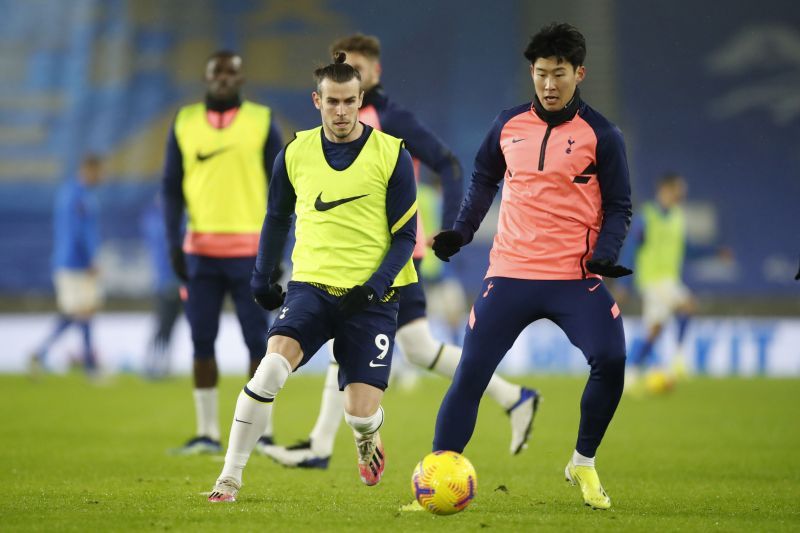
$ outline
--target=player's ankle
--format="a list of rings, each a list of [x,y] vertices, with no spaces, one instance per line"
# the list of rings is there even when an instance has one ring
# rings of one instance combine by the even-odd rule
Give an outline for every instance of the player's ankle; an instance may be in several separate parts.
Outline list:
[[[595,466],[595,456],[587,457],[581,454],[575,449],[572,456],[572,462],[574,466],[584,466],[594,468]]]

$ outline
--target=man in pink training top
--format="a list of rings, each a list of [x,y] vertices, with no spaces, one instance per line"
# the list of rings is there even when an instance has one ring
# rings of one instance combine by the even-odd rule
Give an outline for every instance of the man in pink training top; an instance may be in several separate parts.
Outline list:
[[[474,430],[480,399],[494,370],[525,327],[543,317],[555,322],[584,354],[592,370],[581,401],[581,417],[576,447],[565,470],[567,480],[580,485],[586,505],[605,510],[611,505],[594,468],[595,453],[614,414],[623,389],[626,352],[622,319],[617,305],[603,283],[601,275],[614,278],[631,274],[630,270],[615,263],[628,229],[631,216],[630,186],[623,137],[617,128],[580,99],[578,84],[585,78],[585,39],[571,24],[550,24],[532,38],[526,50],[535,91],[534,101],[500,112],[477,154],[471,185],[452,230],[442,232],[433,239],[436,256],[445,261],[471,241],[492,202],[501,181],[505,180],[497,232],[491,252],[489,269],[469,319],[461,361],[438,414],[433,449],[463,452]]]

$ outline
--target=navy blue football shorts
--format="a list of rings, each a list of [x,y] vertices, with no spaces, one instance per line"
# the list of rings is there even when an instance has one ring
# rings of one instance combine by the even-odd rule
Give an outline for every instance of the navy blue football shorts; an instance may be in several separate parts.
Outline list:
[[[328,340],[334,339],[334,357],[339,365],[339,386],[342,391],[349,383],[366,383],[384,391],[388,385],[397,324],[398,302],[378,303],[371,305],[365,310],[347,319],[339,315],[338,304],[341,297],[332,295],[322,289],[303,282],[291,281],[288,285],[285,303],[278,309],[268,336],[281,335],[295,339],[301,346],[303,357],[298,368],[308,362]]]

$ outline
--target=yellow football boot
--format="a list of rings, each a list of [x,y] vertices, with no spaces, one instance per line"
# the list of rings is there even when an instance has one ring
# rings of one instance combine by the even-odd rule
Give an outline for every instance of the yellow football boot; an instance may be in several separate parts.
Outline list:
[[[565,469],[565,475],[566,481],[573,485],[579,484],[585,504],[595,509],[600,509],[605,510],[611,508],[611,500],[604,490],[601,484],[595,468],[586,466],[575,466],[570,459]]]

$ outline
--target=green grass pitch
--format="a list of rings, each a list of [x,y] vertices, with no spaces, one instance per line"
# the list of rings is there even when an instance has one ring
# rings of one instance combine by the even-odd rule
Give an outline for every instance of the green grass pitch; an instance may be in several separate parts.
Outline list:
[[[468,531],[488,529],[498,531],[794,531],[800,530],[800,428],[797,418],[800,383],[796,380],[697,379],[679,386],[671,395],[639,399],[624,398],[598,455],[598,471],[614,505],[611,511],[593,511],[582,505],[579,490],[564,483],[562,471],[574,445],[582,378],[528,377],[521,381],[539,388],[544,395],[530,448],[515,458],[508,454],[509,429],[506,415],[489,398],[483,402],[476,432],[466,452],[478,473],[477,498],[465,512],[449,517],[397,512],[400,505],[410,501],[410,475],[415,464],[429,450],[437,409],[446,387],[444,379],[426,378],[414,392],[390,389],[384,401],[387,417],[382,434],[389,462],[382,482],[378,487],[364,487],[358,479],[353,442],[348,429],[342,424],[328,471],[299,471],[282,468],[263,457],[253,456],[245,472],[245,485],[236,504],[209,504],[201,494],[210,489],[220,469],[221,457],[175,457],[165,453],[192,435],[194,415],[188,378],[150,384],[130,375],[104,387],[88,385],[81,376],[48,376],[36,384],[21,376],[0,376],[0,477],[5,494],[0,503],[0,531],[286,531]],[[276,402],[276,438],[284,444],[306,436],[317,413],[322,377],[293,376]],[[220,411],[226,438],[236,396],[245,378],[226,377],[220,385]]]

